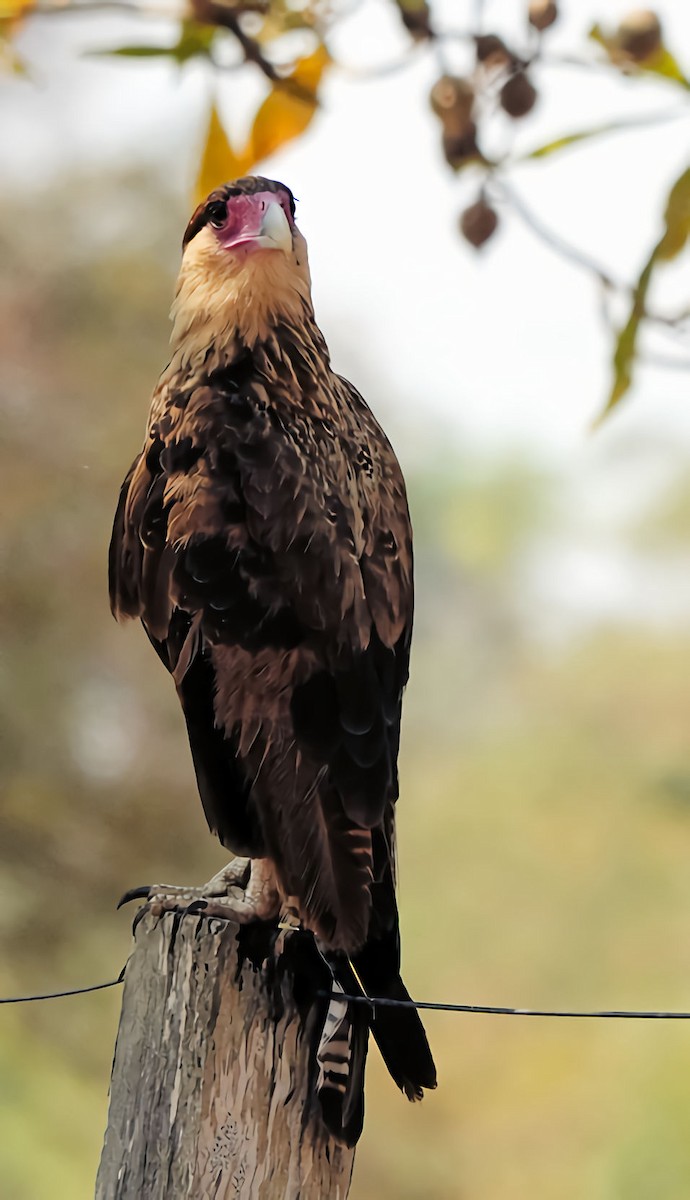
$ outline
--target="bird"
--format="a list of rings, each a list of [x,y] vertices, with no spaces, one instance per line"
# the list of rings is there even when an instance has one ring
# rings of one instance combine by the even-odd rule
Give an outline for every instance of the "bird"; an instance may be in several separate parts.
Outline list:
[[[316,1086],[326,1124],[346,1143],[355,1143],[362,1129],[364,1060],[370,1030],[396,1083],[413,1101],[436,1086],[436,1069],[421,1020],[415,1008],[356,1006],[338,998],[354,994],[410,1001],[400,973],[400,940],[396,890],[395,818],[402,695],[407,682],[413,615],[412,532],[404,479],[391,445],[358,391],[331,367],[329,351],[314,316],[306,240],[297,226],[295,198],[286,184],[251,175],[218,187],[197,207],[187,225],[172,311],[171,357],[153,392],[143,447],[123,479],[108,553],[111,609],[117,619],[137,618],[174,682],[182,706],[200,798],[210,828],[235,858],[195,895],[206,910],[240,922],[277,921],[287,912],[327,966],[332,993],[314,1049]],[[193,894],[187,889],[161,888],[163,906]]]

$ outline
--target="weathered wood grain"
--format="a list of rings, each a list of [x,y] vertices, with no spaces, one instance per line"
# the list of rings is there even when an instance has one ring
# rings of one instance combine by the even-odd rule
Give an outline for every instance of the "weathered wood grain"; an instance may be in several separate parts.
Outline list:
[[[277,1013],[270,964],[258,970],[240,957],[236,924],[171,913],[159,918],[147,912],[137,926],[134,952],[128,964],[112,1076],[108,1123],[96,1187],[96,1200],[236,1200],[346,1200],[355,1152],[332,1139],[308,1103],[308,1037],[284,980]]]

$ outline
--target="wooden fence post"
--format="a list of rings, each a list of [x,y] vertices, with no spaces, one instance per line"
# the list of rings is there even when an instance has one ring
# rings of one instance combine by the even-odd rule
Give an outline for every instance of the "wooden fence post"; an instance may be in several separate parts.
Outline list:
[[[284,986],[282,1011],[276,1012],[269,967],[258,969],[241,957],[236,923],[171,912],[157,918],[147,911],[137,925],[134,951],[126,970],[123,1001],[112,1073],[108,1123],[96,1186],[96,1200],[235,1200],[346,1200],[355,1153],[332,1138],[308,1103],[308,1033]]]

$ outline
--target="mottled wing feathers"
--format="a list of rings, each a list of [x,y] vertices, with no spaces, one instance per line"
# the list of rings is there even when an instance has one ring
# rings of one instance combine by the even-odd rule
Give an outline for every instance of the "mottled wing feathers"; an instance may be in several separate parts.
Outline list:
[[[154,399],[146,446],[124,482],[111,543],[111,600],[116,616],[140,616],[176,682],[186,717],[199,786],[209,822],[231,848],[260,854],[262,847],[276,860],[286,888],[295,892],[333,942],[355,947],[365,939],[369,919],[373,859],[370,835],[397,794],[396,772],[401,696],[406,681],[412,610],[411,541],[403,481],[392,451],[359,395],[335,375],[316,371],[312,353],[285,353],[288,337],[266,350],[244,355],[230,365],[206,370],[193,381],[164,383]]]
[[[140,462],[139,456],[132,465],[124,480],[120,490],[113,526],[109,550],[109,588],[111,608],[117,618],[139,616],[141,611],[139,596],[139,583],[141,575],[141,561],[143,550],[138,528],[134,527],[128,519],[127,508],[129,493],[133,476]]]

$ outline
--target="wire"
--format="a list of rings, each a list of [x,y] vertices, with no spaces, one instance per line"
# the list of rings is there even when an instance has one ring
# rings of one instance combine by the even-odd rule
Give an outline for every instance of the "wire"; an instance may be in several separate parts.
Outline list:
[[[403,1000],[380,997],[357,996],[320,991],[316,994],[321,998],[333,998],[351,1003],[367,1005],[372,1008],[385,1007],[474,1014],[533,1017],[589,1019],[629,1019],[690,1020],[690,1012],[677,1011],[625,1010],[554,1010],[515,1008],[504,1006],[477,1005]],[[11,997],[0,997],[0,1004],[13,1004],[48,1000],[84,994],[115,987],[123,983],[126,970],[126,964],[116,979],[87,987],[41,994]]]
[[[678,1011],[610,1010],[545,1010],[482,1005],[457,1004],[393,999],[362,996],[343,995],[338,993],[337,998],[343,1001],[377,1007],[410,1008],[419,1010],[442,1011],[458,1013],[534,1017],[570,1018],[686,1020],[690,1019],[690,1012]],[[330,997],[331,993],[321,991],[320,996]]]
[[[116,979],[106,982],[81,988],[67,990],[50,993],[0,998],[0,1004],[14,1004],[47,1000],[78,995],[106,989],[123,983],[126,969],[126,964]]]

